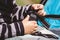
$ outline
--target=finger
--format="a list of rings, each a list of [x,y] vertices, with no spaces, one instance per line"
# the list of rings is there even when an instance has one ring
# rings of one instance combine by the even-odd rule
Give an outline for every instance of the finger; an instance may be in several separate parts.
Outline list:
[[[39,10],[38,13],[39,14],[43,11],[41,10]]]
[[[41,4],[40,4],[36,7],[41,10],[42,8],[43,10],[43,5]]]
[[[44,17],[46,14],[46,12],[44,12],[43,15]]]
[[[32,7],[34,10],[37,10],[37,5],[39,4],[33,4]]]
[[[44,16],[46,15],[46,12],[43,10],[39,10],[38,13],[39,15]]]
[[[32,33],[35,33],[37,29],[36,27],[33,31],[32,29]]]
[[[32,23],[33,28],[37,28],[39,26],[36,24]]]
[[[34,28],[34,31],[38,30],[36,29],[38,28]]]
[[[37,31],[32,30],[31,33],[35,33]]]
[[[42,11],[43,12],[39,14],[42,16],[45,16],[46,14],[46,12]]]
[[[36,24],[38,23],[35,21],[30,21],[31,23]]]
[[[34,27],[37,28],[39,26],[36,24],[34,24]]]
[[[41,4],[34,4],[33,3],[32,8],[36,10],[41,9],[43,9],[43,5]]]
[[[34,33],[36,33],[36,31],[31,32]]]
[[[43,16],[43,12],[45,12],[43,10],[39,10],[38,13],[39,15]]]

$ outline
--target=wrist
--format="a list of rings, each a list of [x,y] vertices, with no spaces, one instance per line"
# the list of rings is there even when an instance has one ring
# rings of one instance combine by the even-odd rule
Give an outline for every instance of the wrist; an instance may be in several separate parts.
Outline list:
[[[21,35],[24,35],[24,27],[22,22],[18,22],[20,23]]]

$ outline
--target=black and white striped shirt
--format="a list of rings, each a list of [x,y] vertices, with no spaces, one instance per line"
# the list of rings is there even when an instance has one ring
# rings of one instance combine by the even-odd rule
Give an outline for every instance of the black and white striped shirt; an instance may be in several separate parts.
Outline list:
[[[18,6],[15,4],[15,0],[0,0],[0,38],[8,38],[16,36],[24,35],[24,29],[23,25],[21,21],[26,17],[27,13],[30,9],[31,5],[22,6]],[[9,1],[10,1],[10,2],[9,3]],[[5,2],[5,3],[4,4],[4,2]],[[10,3],[11,3],[11,4],[10,5]],[[10,6],[11,6],[11,7],[10,8]]]

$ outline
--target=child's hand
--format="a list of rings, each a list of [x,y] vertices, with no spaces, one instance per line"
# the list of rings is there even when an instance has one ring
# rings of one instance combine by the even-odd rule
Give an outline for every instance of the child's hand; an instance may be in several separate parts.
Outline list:
[[[30,34],[36,32],[36,30],[38,26],[36,21],[29,21],[29,15],[22,21],[24,28],[24,34]]]
[[[41,4],[33,4],[32,7],[34,10],[38,10],[37,13],[38,14],[41,16],[45,16],[46,14],[46,13],[43,8],[43,5]]]

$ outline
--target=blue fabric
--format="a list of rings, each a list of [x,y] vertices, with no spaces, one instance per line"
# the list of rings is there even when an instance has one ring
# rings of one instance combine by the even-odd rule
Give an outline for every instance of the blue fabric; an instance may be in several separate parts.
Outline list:
[[[46,4],[45,5],[44,10],[45,10],[47,15],[52,15],[52,14],[56,15],[60,15],[60,0],[48,0]],[[57,19],[47,18],[44,20],[48,21],[46,22],[50,24],[50,29],[56,28],[60,28],[60,18],[59,20]],[[39,20],[37,21],[38,25],[42,26],[41,22]]]

